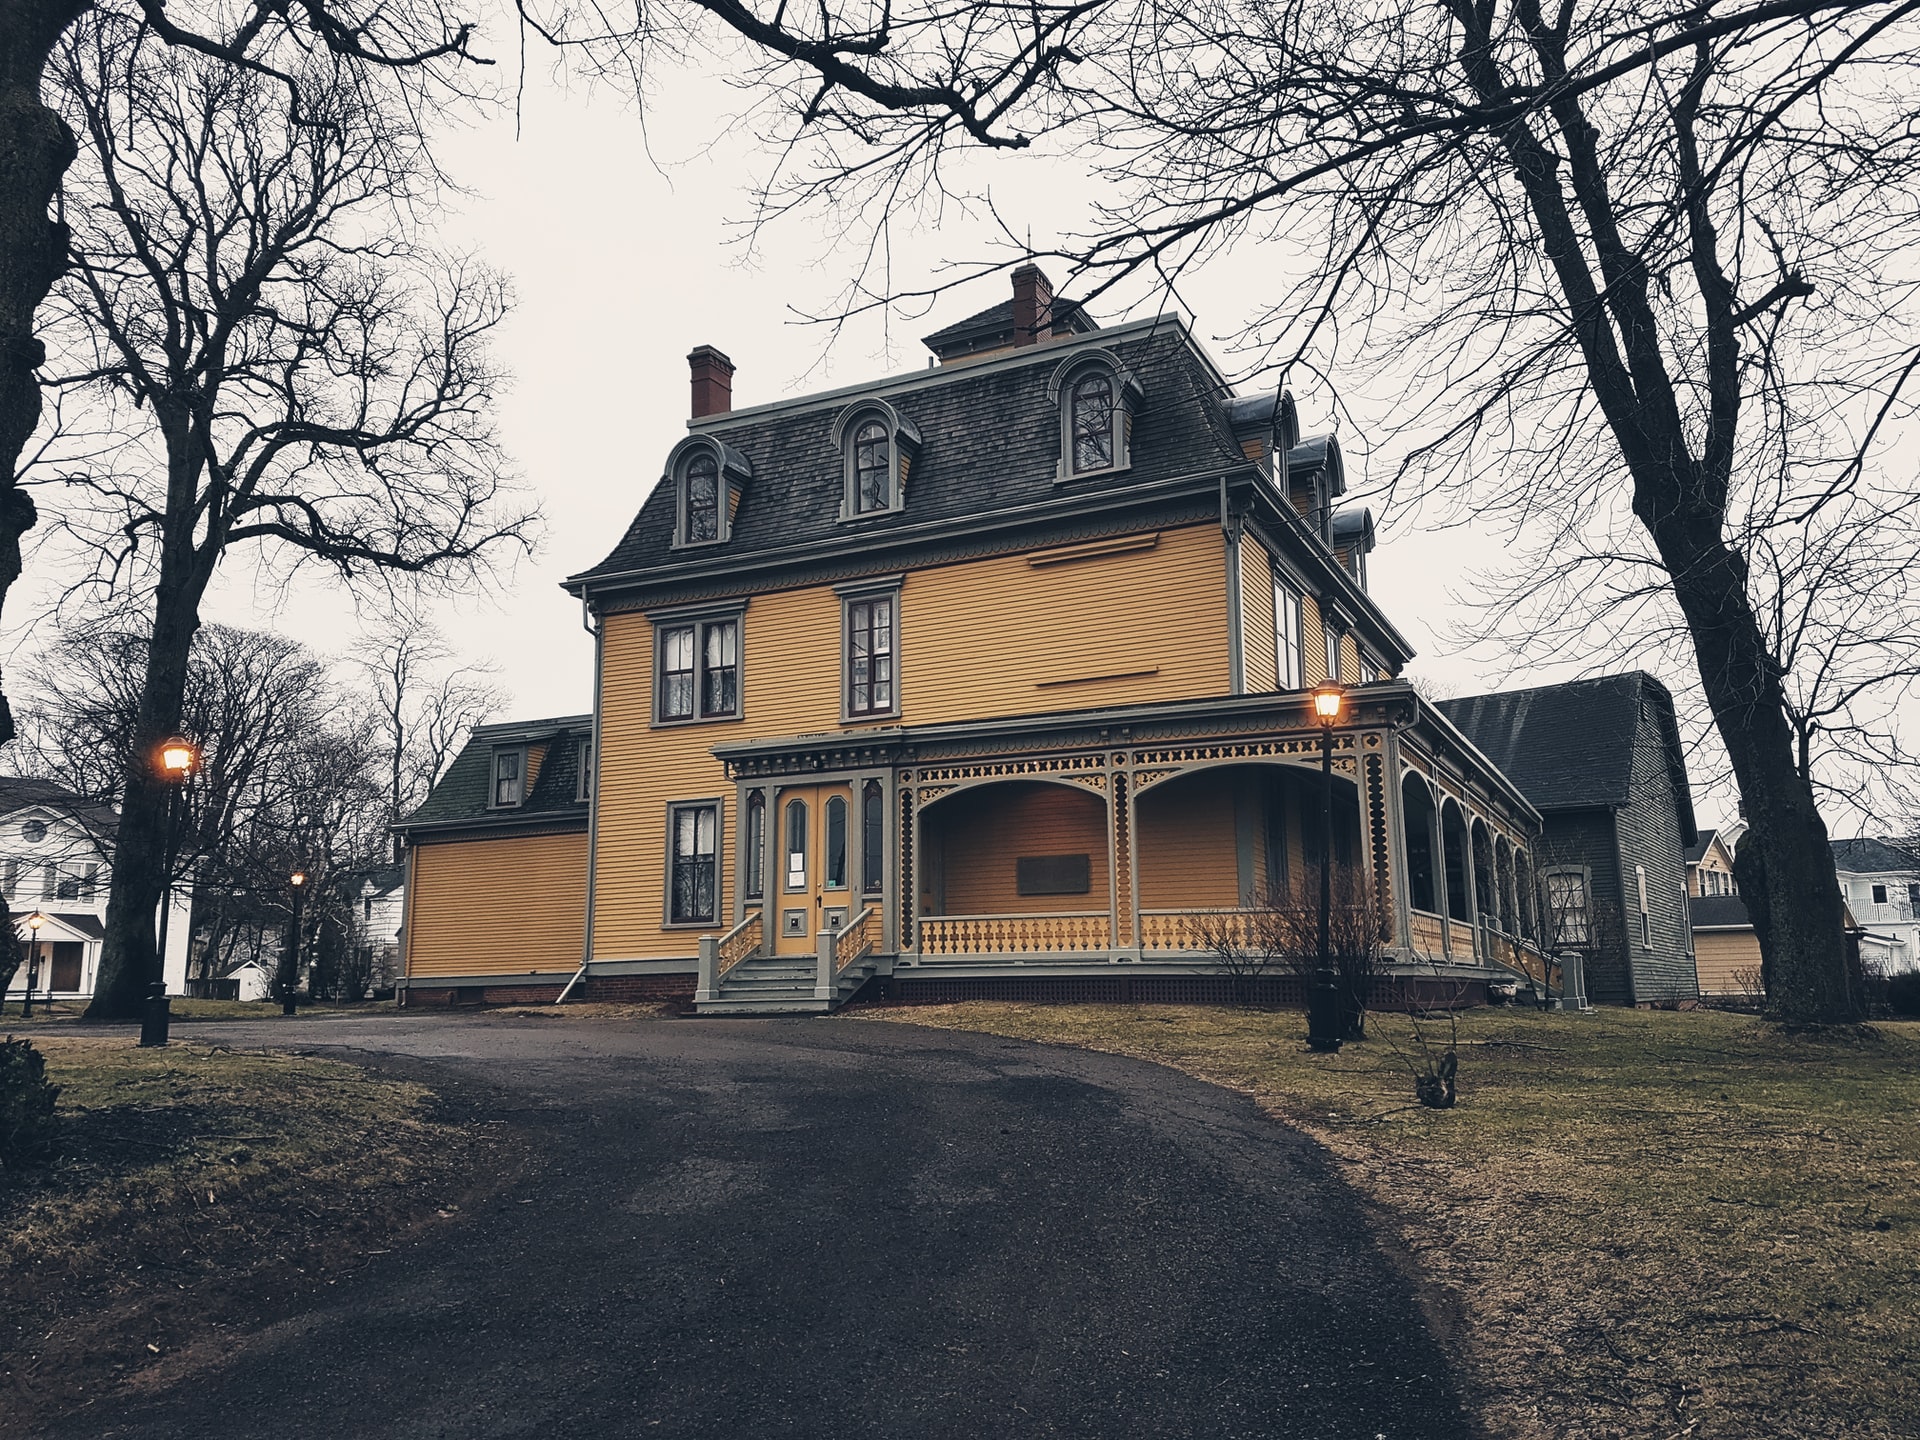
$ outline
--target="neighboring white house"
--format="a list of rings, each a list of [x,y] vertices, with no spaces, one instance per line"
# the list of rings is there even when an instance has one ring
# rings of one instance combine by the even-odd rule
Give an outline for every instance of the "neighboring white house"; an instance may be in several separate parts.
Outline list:
[[[1889,841],[1869,838],[1831,841],[1835,865],[1842,892],[1857,923],[1862,927],[1862,958],[1891,972],[1920,969],[1920,857]]]
[[[399,961],[405,912],[405,866],[394,866],[363,879],[358,895],[356,944],[369,952],[369,972],[371,988],[377,991],[390,989],[399,973]]]
[[[82,999],[92,996],[98,969],[110,879],[110,854],[118,817],[112,808],[89,803],[48,782],[0,776],[0,881],[13,911],[16,936],[23,942],[34,936],[31,916],[42,915],[31,963],[19,966],[6,993],[14,1001],[24,996],[31,973],[35,998]],[[184,994],[191,897],[184,886],[178,886],[169,928],[165,973],[169,994]]]

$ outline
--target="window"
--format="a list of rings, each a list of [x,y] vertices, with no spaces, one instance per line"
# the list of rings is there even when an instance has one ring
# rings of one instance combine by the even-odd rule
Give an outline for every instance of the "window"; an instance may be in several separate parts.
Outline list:
[[[1359,663],[1359,679],[1362,684],[1370,684],[1378,681],[1380,677],[1380,671],[1367,655],[1362,654]]]
[[[520,805],[524,797],[524,775],[526,763],[526,749],[521,748],[495,750],[493,760],[493,776],[490,805],[494,808],[508,808]]]
[[[829,889],[844,889],[848,887],[848,804],[843,797],[835,796],[828,799],[825,808],[825,833],[826,870],[824,886]]]
[[[373,901],[370,897],[363,900],[363,920],[370,921],[372,916]]]
[[[1340,661],[1341,643],[1341,636],[1339,631],[1331,625],[1324,626],[1326,676],[1329,681],[1337,681],[1342,678]]]
[[[1651,930],[1647,891],[1647,879],[1644,865],[1636,865],[1635,869],[1637,878],[1640,936],[1640,942],[1643,947],[1651,947]]]
[[[1549,916],[1552,932],[1548,938],[1551,945],[1558,946],[1586,945],[1591,943],[1590,911],[1586,878],[1583,871],[1551,871],[1546,876]]]
[[[712,924],[717,914],[717,864],[718,806],[710,803],[675,805],[669,810],[672,849],[668,921],[673,924]]]
[[[37,844],[43,842],[47,833],[47,824],[41,820],[35,819],[25,822],[22,828],[22,837],[28,844]]]
[[[796,798],[788,802],[785,812],[785,888],[790,891],[804,891],[807,887],[808,808],[804,800]]]
[[[1114,427],[1115,416],[1112,378],[1104,372],[1092,372],[1076,381],[1071,394],[1071,414],[1070,421],[1072,472],[1081,473],[1112,468],[1115,464]]]
[[[896,710],[894,662],[894,612],[897,596],[889,594],[848,600],[846,607],[846,709],[849,716],[891,715]]]
[[[1283,690],[1303,689],[1302,598],[1288,583],[1276,576],[1274,580],[1278,689]]]
[[[97,893],[98,875],[98,865],[87,865],[83,871],[79,899],[93,899]]]
[[[591,797],[593,790],[593,768],[594,750],[592,737],[588,736],[579,739],[577,749],[577,771],[576,800],[584,801]]]
[[[55,897],[61,900],[76,900],[80,898],[81,877],[75,873],[58,874],[56,868],[57,882]]]
[[[884,880],[884,799],[881,785],[876,781],[868,781],[862,790],[862,889],[864,894],[877,895],[882,891]]]
[[[891,477],[891,449],[885,425],[876,419],[861,425],[854,435],[854,458],[853,509],[855,513],[867,513],[891,509],[893,504]]]
[[[743,886],[743,897],[750,899],[762,899],[764,894],[764,881],[766,801],[765,793],[757,790],[748,795],[743,843],[745,848]]]
[[[660,625],[657,631],[658,664],[657,723],[739,717],[740,705],[739,618],[729,618]]]
[[[710,451],[695,452],[686,464],[683,536],[684,543],[695,544],[715,541],[720,538],[720,487],[717,461]]]
[[[1907,890],[1909,907],[1915,911],[1917,916],[1920,916],[1920,883],[1908,883]]]
[[[1873,884],[1871,888],[1871,898],[1873,904],[1884,904],[1888,902],[1888,887],[1884,884]]]

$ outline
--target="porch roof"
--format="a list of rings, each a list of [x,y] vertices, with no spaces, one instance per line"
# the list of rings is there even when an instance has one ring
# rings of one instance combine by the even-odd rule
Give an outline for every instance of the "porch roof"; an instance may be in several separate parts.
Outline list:
[[[711,750],[733,777],[939,762],[959,758],[1126,745],[1204,744],[1319,733],[1309,691],[1290,691],[1091,708],[915,726],[887,726],[746,740],[716,745]],[[1350,717],[1341,730],[1395,729],[1412,732],[1484,781],[1525,818],[1538,825],[1540,814],[1522,792],[1403,679],[1348,687]]]

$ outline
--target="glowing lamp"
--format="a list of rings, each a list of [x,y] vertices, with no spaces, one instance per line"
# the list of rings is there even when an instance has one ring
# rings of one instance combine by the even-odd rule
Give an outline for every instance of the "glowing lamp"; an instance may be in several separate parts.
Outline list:
[[[290,877],[290,882],[293,886],[298,887],[303,886],[307,879],[307,873],[303,870],[295,870]]]
[[[1344,688],[1335,684],[1325,684],[1314,689],[1310,694],[1316,716],[1322,724],[1331,725],[1339,718],[1344,702]]]
[[[31,930],[36,933],[46,924],[46,916],[38,911],[29,916],[26,922]]]
[[[199,750],[190,740],[177,735],[163,742],[159,751],[162,774],[170,780],[180,780],[191,774],[198,766]]]

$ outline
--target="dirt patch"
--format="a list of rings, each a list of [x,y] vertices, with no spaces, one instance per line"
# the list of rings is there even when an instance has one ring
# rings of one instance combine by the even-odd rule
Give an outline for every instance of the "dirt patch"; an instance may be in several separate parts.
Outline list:
[[[448,1219],[515,1168],[516,1152],[498,1131],[467,1125],[424,1086],[317,1057],[177,1043],[162,1050],[140,1050],[132,1037],[66,1037],[40,1032],[33,1037],[61,1091],[61,1152],[55,1163],[0,1190],[0,1435],[31,1434],[41,1419],[222,1357],[227,1330],[244,1333],[312,1288],[401,1246],[419,1228]]]
[[[678,1001],[616,1002],[570,1001],[564,1004],[520,1005],[488,1008],[477,1013],[490,1020],[495,1018],[612,1021],[632,1021],[676,1018],[690,1009],[686,1003]]]
[[[1411,1107],[1412,1079],[1388,1040],[1409,1048],[1405,1017],[1375,1017],[1378,1038],[1327,1057],[1305,1051],[1302,1016],[1194,1007],[1029,1006],[983,1003],[876,1013],[887,1020],[981,1031],[1138,1056],[1246,1094],[1323,1144],[1374,1206],[1374,1225],[1428,1287],[1432,1316],[1493,1436],[1607,1440],[1646,1437],[1892,1440],[1910,1435],[1920,1397],[1920,1089],[1920,1023],[1889,1024],[1872,1037],[1790,1038],[1755,1018],[1724,1014],[1609,1011],[1589,1017],[1482,1011],[1462,1017],[1461,1107],[1443,1113]]]

